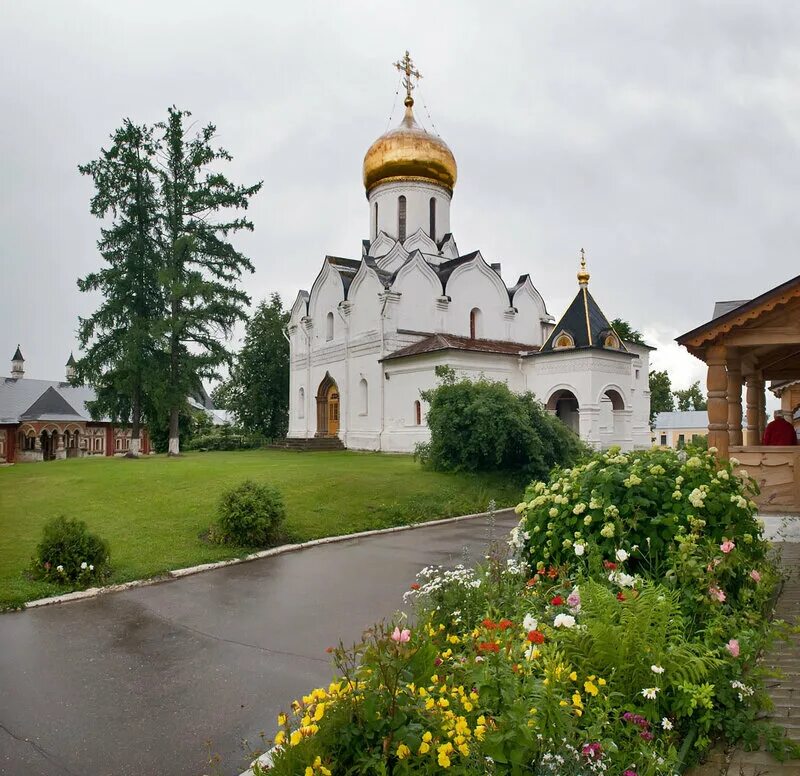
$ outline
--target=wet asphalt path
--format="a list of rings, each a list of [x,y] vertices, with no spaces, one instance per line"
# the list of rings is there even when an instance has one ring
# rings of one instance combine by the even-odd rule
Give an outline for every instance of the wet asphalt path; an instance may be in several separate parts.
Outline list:
[[[259,731],[273,732],[276,714],[296,697],[332,678],[326,646],[358,638],[365,627],[402,607],[402,595],[423,565],[460,563],[465,545],[474,559],[483,556],[487,538],[487,519],[477,519],[319,546],[155,585],[77,602],[0,615],[0,775],[17,776],[195,776],[206,773],[239,774],[249,763],[241,743],[245,739],[258,746]],[[500,538],[517,520],[508,512],[497,519],[497,534]],[[209,764],[209,753],[222,758],[215,772]]]

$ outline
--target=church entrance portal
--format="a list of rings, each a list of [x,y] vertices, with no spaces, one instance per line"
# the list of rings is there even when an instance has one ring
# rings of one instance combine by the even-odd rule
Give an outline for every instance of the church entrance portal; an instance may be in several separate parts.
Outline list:
[[[47,461],[55,460],[55,454],[57,443],[57,432],[48,433],[45,429],[40,436],[40,441],[42,453],[42,460]]]
[[[565,388],[557,391],[551,396],[546,405],[547,409],[554,414],[569,428],[578,435],[580,434],[580,425],[579,404],[577,399],[573,393]]]
[[[340,420],[340,396],[338,386],[328,372],[320,384],[316,397],[317,405],[317,427],[316,436],[336,436],[339,430]]]

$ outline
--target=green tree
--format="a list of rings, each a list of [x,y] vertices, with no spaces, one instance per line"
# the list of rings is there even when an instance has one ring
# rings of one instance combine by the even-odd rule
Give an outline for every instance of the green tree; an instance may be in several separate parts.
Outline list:
[[[677,403],[678,410],[682,411],[703,410],[707,410],[707,400],[705,395],[701,390],[699,381],[695,381],[689,388],[681,390],[676,390],[673,392]]]
[[[238,286],[242,273],[254,271],[251,261],[228,241],[229,236],[243,230],[252,231],[253,223],[237,212],[247,209],[250,200],[261,188],[262,182],[249,186],[234,185],[217,168],[220,163],[233,159],[225,149],[211,146],[216,134],[216,127],[210,123],[190,137],[186,123],[191,114],[173,107],[169,108],[167,121],[156,125],[161,134],[159,148],[162,159],[160,178],[164,239],[164,265],[162,281],[167,300],[164,330],[167,346],[167,379],[163,399],[169,410],[169,454],[179,454],[179,419],[186,406],[186,397],[196,390],[202,378],[219,378],[218,368],[224,363],[230,363],[231,355],[219,335],[229,335],[235,322],[245,319],[249,296]]]
[[[666,370],[661,371],[653,370],[649,374],[650,406],[650,422],[651,426],[654,424],[656,415],[661,412],[667,412],[674,411],[675,407],[669,374]]]
[[[139,456],[142,417],[152,410],[156,379],[154,367],[159,346],[155,325],[162,315],[162,298],[159,283],[159,262],[157,176],[153,163],[155,148],[152,130],[127,120],[112,136],[110,148],[101,150],[100,158],[79,167],[79,171],[93,180],[95,191],[90,206],[91,213],[106,222],[97,245],[105,264],[103,268],[77,281],[82,292],[101,292],[103,300],[90,318],[79,318],[78,336],[85,354],[76,362],[76,382],[92,384],[98,397],[89,405],[93,417],[109,416],[118,422],[130,422],[132,435],[129,456]]]
[[[418,446],[417,453],[424,462],[436,470],[465,471],[504,471],[530,478],[544,479],[556,464],[571,465],[586,450],[580,439],[559,420],[549,414],[531,393],[515,394],[503,383],[485,381],[456,380],[453,370],[436,370],[442,381],[437,388],[420,393],[430,405],[426,420],[431,431],[431,443]]]
[[[615,318],[610,323],[618,335],[622,340],[644,345],[646,344],[642,334],[637,330],[633,329],[629,323],[620,318]]]
[[[247,431],[260,434],[272,440],[284,436],[288,428],[289,347],[283,331],[289,320],[289,311],[284,311],[279,294],[273,293],[268,301],[261,302],[248,322],[243,347],[235,359],[230,378],[219,386],[213,394],[216,405],[234,412],[237,424]]]

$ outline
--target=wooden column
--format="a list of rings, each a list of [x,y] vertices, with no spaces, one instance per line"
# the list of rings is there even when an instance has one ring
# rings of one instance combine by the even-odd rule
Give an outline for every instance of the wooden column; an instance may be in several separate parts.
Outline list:
[[[746,413],[747,426],[745,438],[745,445],[750,446],[756,446],[761,444],[761,437],[759,433],[759,405],[758,392],[759,382],[758,377],[755,373],[747,374],[746,381],[746,395],[747,415]]]
[[[765,382],[762,376],[759,374],[758,383],[758,389],[757,393],[759,405],[758,410],[759,438],[759,444],[762,442],[766,426],[766,407],[765,386]]]
[[[728,421],[728,401],[727,397],[728,377],[726,367],[726,347],[722,345],[714,345],[706,351],[706,362],[708,366],[707,378],[709,431],[708,436],[709,447],[717,447],[717,456],[721,459],[727,459],[729,454]]]
[[[743,445],[742,422],[742,385],[741,362],[737,356],[728,355],[727,371],[728,379],[727,385],[728,401],[728,422],[729,444],[734,445]]]

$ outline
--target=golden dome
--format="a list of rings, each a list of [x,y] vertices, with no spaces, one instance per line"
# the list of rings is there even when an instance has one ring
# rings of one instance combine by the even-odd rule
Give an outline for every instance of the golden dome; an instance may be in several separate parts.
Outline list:
[[[389,181],[407,179],[427,180],[442,186],[452,192],[457,178],[457,168],[455,159],[449,147],[438,137],[429,133],[416,123],[412,110],[413,100],[410,96],[405,99],[406,108],[405,115],[400,125],[381,136],[373,143],[365,155],[363,169],[363,181],[368,194],[378,184]]]

